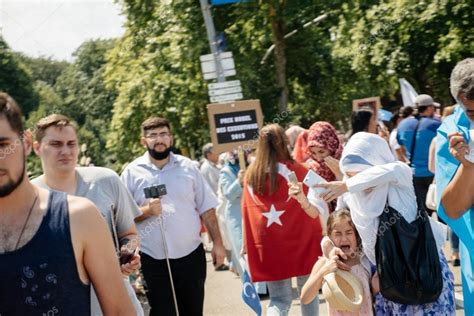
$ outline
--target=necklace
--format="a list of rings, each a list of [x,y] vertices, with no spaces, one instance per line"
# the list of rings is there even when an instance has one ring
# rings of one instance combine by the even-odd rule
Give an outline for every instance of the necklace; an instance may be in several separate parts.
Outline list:
[[[37,198],[38,200],[38,196],[39,195],[35,194],[35,198],[28,213],[27,217],[24,223],[23,227],[19,236],[16,244],[14,250],[15,251],[17,250],[21,240],[23,234],[25,230],[25,229],[30,217],[35,204],[36,204]]]

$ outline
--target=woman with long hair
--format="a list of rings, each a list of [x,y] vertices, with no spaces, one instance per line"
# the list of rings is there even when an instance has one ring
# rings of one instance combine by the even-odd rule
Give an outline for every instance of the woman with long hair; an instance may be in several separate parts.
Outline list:
[[[287,315],[292,301],[291,277],[297,277],[297,285],[300,290],[306,281],[314,263],[322,253],[320,245],[322,233],[318,209],[309,203],[301,206],[299,202],[288,195],[288,182],[292,181],[292,172],[296,174],[297,181],[301,182],[307,172],[306,168],[292,159],[287,146],[288,142],[283,128],[276,124],[271,124],[262,128],[258,142],[255,161],[249,166],[245,177],[242,204],[242,211],[244,238],[244,251],[248,256],[249,271],[253,281],[267,281],[270,299],[267,315]],[[302,315],[318,315],[318,299],[316,298],[307,305],[302,305]],[[305,195],[309,191],[303,188]]]

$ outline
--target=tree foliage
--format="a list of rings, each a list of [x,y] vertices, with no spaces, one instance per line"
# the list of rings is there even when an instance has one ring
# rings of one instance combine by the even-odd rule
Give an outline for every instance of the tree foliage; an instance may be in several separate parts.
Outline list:
[[[397,78],[406,77],[415,87],[419,93],[427,93],[432,95],[443,103],[449,105],[452,101],[449,92],[449,75],[456,62],[471,55],[474,50],[473,18],[472,1],[455,1],[451,0],[435,1],[400,1],[394,1],[377,3],[370,6],[362,6],[363,1],[343,5],[339,23],[333,30],[336,39],[333,51],[335,56],[349,59],[352,68],[358,75],[367,77],[375,88],[383,94],[394,94],[398,89]]]
[[[40,99],[38,108],[32,112],[27,122],[27,126],[33,130],[35,125],[41,118],[53,114],[64,114],[76,122],[79,128],[78,135],[81,144],[85,144],[86,151],[82,154],[90,158],[91,162],[96,165],[113,165],[113,157],[105,150],[106,138],[109,130],[113,104],[116,97],[114,92],[105,88],[103,75],[107,52],[114,46],[114,40],[92,40],[83,43],[74,53],[75,61],[69,65],[42,58],[35,59],[31,58],[26,59],[28,65],[33,67],[36,80],[35,87]],[[29,170],[32,175],[41,174],[40,162],[35,157],[30,159]],[[59,74],[54,70],[62,68]],[[48,70],[43,73],[41,69]]]
[[[62,100],[62,104],[58,109],[60,113],[72,118],[80,127],[78,132],[81,143],[87,144],[87,154],[91,159],[92,163],[99,165],[106,165],[111,164],[113,159],[105,149],[106,139],[109,130],[112,113],[113,103],[117,96],[114,91],[106,88],[103,75],[106,63],[106,56],[109,51],[114,45],[114,40],[92,40],[83,43],[76,51],[73,55],[75,58],[74,62],[65,69],[58,78],[55,86],[55,90]]]
[[[202,15],[199,6],[185,1],[174,1],[168,4],[145,1],[124,1],[124,9],[128,18],[126,35],[122,38],[110,56],[106,74],[107,84],[119,93],[114,105],[114,116],[112,122],[112,132],[108,140],[108,148],[116,153],[119,162],[125,162],[142,150],[138,142],[140,123],[149,115],[161,115],[167,117],[172,123],[178,146],[195,149],[209,140],[206,107],[208,101],[206,85],[200,72],[199,56],[209,51]],[[217,30],[224,30],[228,50],[233,52],[237,70],[237,79],[241,80],[245,99],[260,99],[267,122],[277,121],[284,124],[292,122],[308,125],[316,120],[344,121],[350,112],[349,101],[356,96],[361,96],[368,81],[362,80],[355,84],[352,77],[354,73],[346,59],[333,56],[330,35],[331,23],[337,23],[337,19],[331,17],[328,23],[303,29],[296,35],[282,43],[286,61],[284,79],[288,86],[288,111],[278,105],[284,87],[276,71],[279,62],[272,57],[262,64],[261,60],[275,39],[273,24],[277,18],[280,32],[286,33],[298,28],[324,12],[337,12],[338,6],[328,7],[324,2],[290,1],[269,1],[253,2],[216,8],[213,12]]]
[[[381,95],[384,107],[400,106],[398,79],[404,77],[412,83],[419,93],[428,93],[445,105],[452,102],[449,92],[449,73],[456,62],[471,55],[474,50],[474,19],[471,0],[410,1],[406,0],[383,1],[369,0],[342,1],[272,0],[256,0],[237,4],[213,7],[212,12],[217,31],[225,34],[225,50],[233,52],[237,73],[233,79],[240,79],[245,99],[260,99],[266,122],[296,123],[306,127],[318,120],[326,120],[343,129],[347,126],[353,99]],[[208,102],[207,85],[201,74],[199,56],[210,52],[201,11],[198,1],[120,0],[126,18],[125,35],[114,41],[98,40],[86,42],[76,51],[73,64],[52,61],[47,58],[33,59],[23,56],[14,56],[0,40],[0,88],[14,91],[21,104],[31,113],[31,121],[57,109],[75,119],[81,127],[79,134],[88,145],[87,153],[95,164],[114,164],[117,169],[143,151],[139,143],[140,123],[153,114],[170,119],[175,137],[176,146],[191,154],[209,140],[206,106]],[[322,14],[328,14],[327,18],[315,25],[307,23]],[[273,43],[276,49],[262,62],[267,50]]]
[[[41,81],[47,84],[51,87],[54,87],[57,79],[69,64],[68,62],[64,61],[57,61],[49,57],[31,57],[26,55],[22,53],[14,53],[18,59],[25,67],[29,69],[31,76],[31,80],[35,81]]]
[[[18,59],[0,35],[0,91],[6,92],[14,98],[21,107],[24,114],[26,115],[38,106],[38,95],[33,86],[33,82],[29,71]]]
[[[169,119],[172,125],[177,147],[192,148],[208,138],[206,106],[207,92],[200,71],[199,56],[206,52],[207,46],[200,8],[183,1],[174,1],[168,4],[151,1],[125,1],[125,7],[128,18],[127,32],[111,53],[106,72],[106,80],[108,87],[117,91],[118,95],[114,105],[114,113],[111,125],[112,129],[108,141],[108,147],[122,163],[128,161],[142,150],[139,144],[140,125],[144,119],[152,115],[160,115]]]

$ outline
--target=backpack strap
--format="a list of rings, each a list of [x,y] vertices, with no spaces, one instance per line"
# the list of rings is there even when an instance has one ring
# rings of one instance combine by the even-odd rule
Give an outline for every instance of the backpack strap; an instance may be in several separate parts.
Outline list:
[[[418,122],[415,128],[413,137],[412,144],[410,152],[410,159],[409,157],[410,167],[413,162],[415,147],[416,143],[416,139],[417,131],[421,122],[422,118],[421,116],[419,120],[418,118]]]

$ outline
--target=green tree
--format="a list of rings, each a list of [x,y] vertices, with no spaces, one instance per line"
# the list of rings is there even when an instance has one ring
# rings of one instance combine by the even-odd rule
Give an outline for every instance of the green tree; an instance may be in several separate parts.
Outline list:
[[[354,73],[348,60],[332,54],[333,42],[330,31],[339,24],[338,16],[342,6],[339,2],[307,1],[302,0],[288,1],[272,1],[250,2],[249,3],[215,9],[218,28],[225,30],[229,45],[229,50],[234,51],[239,76],[243,81],[245,97],[261,99],[263,106],[263,110],[269,123],[276,120],[284,124],[290,121],[307,127],[317,120],[326,120],[338,126],[346,125],[351,110],[350,101],[364,95],[369,85],[367,80],[354,80]],[[327,18],[315,25],[302,26],[323,14],[327,14]],[[263,64],[261,62],[267,50],[273,43],[276,47]],[[281,50],[278,57],[276,38],[280,40]],[[288,113],[288,119],[277,120]],[[295,33],[290,37],[284,38],[287,33]],[[284,104],[283,99],[287,99],[287,110]]]
[[[28,116],[29,112],[37,108],[38,104],[38,95],[34,89],[32,80],[30,74],[23,64],[22,65],[0,35],[0,90],[8,93],[16,100],[21,107],[24,115]]]
[[[228,50],[233,52],[237,70],[236,78],[241,80],[245,99],[260,99],[266,122],[276,121],[284,125],[290,122],[299,123],[306,127],[318,120],[326,120],[341,128],[347,127],[353,99],[380,95],[385,106],[396,104],[398,96],[398,77],[404,77],[414,83],[419,92],[432,93],[443,102],[450,102],[448,87],[449,72],[456,61],[472,53],[472,38],[473,14],[468,1],[449,0],[432,2],[394,1],[352,1],[260,0],[212,8],[217,31],[224,31]],[[208,102],[205,83],[200,73],[199,56],[209,52],[202,16],[198,4],[180,0],[164,3],[147,0],[123,0],[122,4],[127,18],[126,31],[109,56],[105,74],[107,86],[118,92],[107,145],[115,155],[119,164],[129,161],[143,150],[138,143],[140,123],[149,115],[163,115],[172,121],[178,146],[196,149],[209,140],[205,106]],[[303,28],[304,24],[327,12],[328,18],[316,25]],[[275,50],[264,63],[260,63],[267,50],[274,43]],[[294,30],[298,31],[291,37],[284,36]]]
[[[57,79],[54,89],[62,101],[60,106],[54,109],[57,112],[72,118],[80,127],[78,133],[81,143],[87,144],[87,155],[91,157],[91,161],[96,165],[109,165],[112,158],[105,149],[106,137],[108,133],[110,121],[112,117],[112,108],[116,95],[114,91],[106,88],[103,75],[107,52],[114,46],[114,40],[92,40],[83,43],[76,51],[73,55],[75,58],[74,62],[65,69]]]
[[[124,1],[124,7],[128,18],[126,34],[112,52],[106,70],[107,86],[119,92],[114,105],[111,133],[108,138],[107,148],[112,151],[120,164],[129,161],[143,150],[139,143],[140,125],[143,120],[152,115],[160,115],[169,119],[173,127],[176,146],[183,148],[194,148],[208,138],[206,105],[208,101],[205,85],[200,72],[199,57],[208,50],[199,6],[183,1],[174,1],[168,4],[152,1]]]
[[[30,70],[32,81],[42,81],[48,84],[52,87],[54,87],[56,83],[57,79],[69,64],[67,61],[58,61],[54,60],[50,57],[31,57],[26,55],[22,53],[15,53],[15,55],[20,62]]]
[[[456,62],[471,55],[474,48],[474,35],[471,30],[474,26],[473,18],[472,1],[462,1],[449,0],[445,1],[430,1],[426,2],[400,1],[381,2],[367,6],[362,5],[363,1],[355,2],[351,5],[344,5],[338,27],[333,30],[335,38],[334,55],[348,59],[358,76],[367,77],[379,93],[394,94],[398,89],[397,78],[404,77],[413,83],[418,92],[430,94],[445,104],[450,104],[452,100],[449,94],[449,75]]]
[[[111,133],[108,140],[108,148],[116,152],[119,162],[126,162],[143,150],[138,143],[140,123],[149,115],[163,115],[172,121],[178,146],[196,149],[209,140],[205,106],[208,102],[205,83],[200,73],[199,56],[209,52],[202,16],[198,5],[183,1],[173,1],[170,5],[146,1],[124,1],[124,10],[128,18],[126,34],[110,56],[106,75],[108,84],[119,92],[114,107]],[[332,90],[324,94],[328,110],[319,112],[320,99],[313,83],[320,82],[318,89],[323,85],[320,74],[332,76],[333,63],[330,55],[328,26],[322,31],[310,32],[300,38],[306,43],[320,41],[322,45],[312,45],[316,50],[309,56],[296,56],[301,47],[297,44],[283,45],[282,53],[296,58],[287,61],[288,67],[280,67],[281,60],[273,63],[273,59],[262,65],[261,60],[275,35],[272,31],[272,12],[276,10],[282,23],[293,29],[321,14],[323,3],[308,5],[302,0],[285,3],[274,1],[227,6],[213,9],[217,30],[225,30],[229,50],[233,52],[237,68],[237,78],[241,80],[246,99],[260,99],[268,123],[277,120],[281,123],[310,121],[327,113],[338,119],[345,111],[334,111],[334,101],[338,100],[337,85],[325,85]],[[312,73],[306,72],[306,77],[289,69],[308,69],[308,59],[315,56],[322,61],[321,67],[313,66],[319,71]],[[302,115],[294,111],[304,107],[298,105],[303,100],[311,105]],[[291,116],[280,100],[287,94]],[[136,127],[132,133],[122,133],[131,126]],[[313,95],[311,103],[307,101],[309,95]],[[281,35],[285,33],[285,28],[281,27]],[[284,88],[287,80],[289,88]]]

